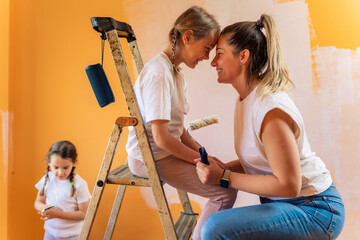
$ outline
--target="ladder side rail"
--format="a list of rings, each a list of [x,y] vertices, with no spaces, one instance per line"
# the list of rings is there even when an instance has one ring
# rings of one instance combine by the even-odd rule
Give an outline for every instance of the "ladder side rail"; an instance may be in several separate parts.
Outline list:
[[[116,124],[115,123],[108,143],[108,144],[99,172],[93,191],[92,195],[84,221],[81,233],[78,240],[83,240],[88,239],[97,211],[106,183],[106,180],[110,170],[115,153],[123,127]]]
[[[134,60],[138,74],[140,74],[140,73],[144,66],[143,60],[137,43],[137,40],[132,40],[134,41],[128,42],[128,43]]]
[[[127,187],[126,185],[119,185],[118,188],[114,203],[113,204],[112,210],[111,213],[106,230],[104,237],[104,240],[110,240],[112,237],[116,222],[118,217],[119,211],[121,207],[122,201],[124,197],[125,191]]]
[[[187,214],[196,214],[193,211],[190,200],[188,196],[188,193],[184,191],[177,189],[177,190],[179,197],[181,203],[184,211]]]
[[[111,30],[106,33],[111,52],[122,88],[128,108],[130,116],[137,118],[138,124],[134,127],[135,131],[146,168],[151,186],[152,186],[153,194],[158,207],[158,212],[160,216],[165,234],[167,239],[178,239],[174,227],[174,223],[170,211],[169,206],[166,200],[164,191],[158,175],[154,160],[143,123],[134,92],[125,60],[118,37],[116,30]]]

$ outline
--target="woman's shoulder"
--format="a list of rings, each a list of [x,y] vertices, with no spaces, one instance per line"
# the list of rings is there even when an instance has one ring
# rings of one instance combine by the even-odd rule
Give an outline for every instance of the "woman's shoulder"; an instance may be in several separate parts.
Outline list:
[[[287,92],[282,91],[280,92],[269,94],[265,96],[262,99],[258,99],[256,102],[259,107],[266,106],[275,106],[273,107],[280,106],[284,106],[293,108],[296,107],[293,101]]]
[[[259,115],[263,117],[266,113],[273,109],[278,108],[283,110],[286,112],[298,112],[298,111],[293,101],[290,97],[287,92],[280,92],[274,93],[261,97],[263,98],[257,97],[256,98],[252,106],[253,112],[255,116]]]
[[[302,118],[301,114],[299,110],[290,96],[287,92],[281,91],[281,92],[270,94],[266,96],[261,100],[257,101],[257,105],[255,107],[255,112],[256,116],[261,116],[263,117],[270,111],[277,108],[280,109],[292,117],[298,124],[298,125],[302,123]]]

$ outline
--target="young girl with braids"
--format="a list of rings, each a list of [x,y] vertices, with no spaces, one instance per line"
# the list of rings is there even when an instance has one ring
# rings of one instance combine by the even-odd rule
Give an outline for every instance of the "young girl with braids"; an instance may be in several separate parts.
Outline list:
[[[290,79],[280,38],[273,20],[269,15],[263,14],[257,22],[238,22],[223,29],[217,43],[216,55],[212,62],[218,73],[218,82],[231,84],[239,94],[235,107],[234,126],[235,149],[238,159],[228,163],[225,169],[216,164],[204,165],[197,159],[197,173],[202,182],[209,185],[219,185],[259,195],[261,204],[225,210],[211,215],[204,223],[201,232],[201,237],[206,240],[233,239],[286,239],[297,240],[312,239],[316,240],[337,238],[343,228],[345,214],[342,200],[323,161],[312,152],[305,131],[304,122],[299,111],[287,93],[293,83]]]
[[[75,147],[70,141],[57,141],[51,147],[46,158],[48,163],[46,173],[40,181],[35,186],[39,191],[35,203],[35,208],[41,216],[40,218],[45,221],[44,227],[45,231],[44,240],[66,239],[69,240],[77,239],[80,233],[91,196],[88,189],[87,183],[79,175],[75,173],[75,166],[77,159],[77,152]]]
[[[203,222],[211,213],[232,207],[235,201],[237,192],[233,189],[225,189],[218,186],[207,186],[201,183],[196,174],[194,159],[200,156],[198,151],[199,147],[188,135],[184,127],[184,114],[188,113],[189,107],[186,96],[186,83],[179,69],[181,62],[193,70],[200,61],[209,59],[209,53],[215,46],[220,30],[219,26],[213,16],[201,8],[196,6],[188,9],[177,18],[169,34],[170,43],[167,48],[152,59],[145,65],[136,82],[134,88],[140,110],[155,159],[155,163],[161,180],[176,188],[187,192],[196,194],[209,199],[203,210],[193,233],[192,239],[200,239],[200,229]],[[146,177],[147,175],[135,133],[133,128],[129,128],[130,131],[127,146],[129,168],[136,175]],[[216,163],[216,160],[210,158],[209,161]]]

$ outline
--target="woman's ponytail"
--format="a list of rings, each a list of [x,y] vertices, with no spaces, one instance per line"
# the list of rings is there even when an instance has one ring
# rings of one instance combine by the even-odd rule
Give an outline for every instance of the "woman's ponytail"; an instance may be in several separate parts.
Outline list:
[[[258,89],[257,94],[261,98],[269,94],[274,93],[281,91],[287,91],[290,85],[294,85],[289,76],[289,73],[285,58],[285,55],[280,37],[275,25],[274,20],[268,15],[262,14],[260,20],[264,27],[266,37],[267,47],[267,65]]]

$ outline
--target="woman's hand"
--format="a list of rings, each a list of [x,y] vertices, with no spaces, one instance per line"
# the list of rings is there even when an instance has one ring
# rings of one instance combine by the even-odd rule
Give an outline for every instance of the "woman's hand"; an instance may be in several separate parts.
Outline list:
[[[204,184],[219,185],[220,183],[221,178],[223,174],[224,169],[221,168],[216,160],[209,157],[208,159],[209,161],[209,165],[208,165],[201,163],[201,159],[199,158],[194,160],[196,163],[196,171],[199,178],[202,183]]]

